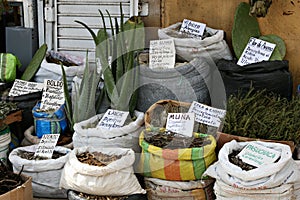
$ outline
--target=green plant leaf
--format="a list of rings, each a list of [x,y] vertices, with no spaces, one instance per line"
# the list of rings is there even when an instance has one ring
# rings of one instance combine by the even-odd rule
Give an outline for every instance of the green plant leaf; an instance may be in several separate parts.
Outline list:
[[[242,2],[238,5],[238,6],[235,12],[234,21],[232,31],[232,44],[235,55],[238,59],[239,59],[251,36],[257,38],[261,35],[258,22],[256,18],[249,15],[250,6],[248,3]]]
[[[74,129],[73,130],[74,123],[73,116],[72,103],[69,91],[68,90],[68,86],[66,76],[66,74],[62,63],[61,66],[62,72],[63,78],[62,76],[64,86],[64,90],[65,104],[66,114],[70,125],[70,129],[73,133]]]
[[[268,34],[270,35],[264,35],[259,37],[259,39],[275,44],[276,44],[276,46],[269,60],[283,60],[285,56],[286,52],[286,47],[284,42],[283,39],[278,36],[273,34]]]
[[[33,57],[31,61],[27,67],[26,68],[24,72],[21,77],[22,80],[29,81],[32,79],[40,67],[41,64],[45,56],[47,49],[47,44],[43,44],[36,52]]]
[[[80,24],[86,28],[90,33],[94,41],[94,42],[96,45],[100,43],[99,39],[98,38],[94,32],[89,26],[82,22],[77,20],[75,20],[75,22]]]

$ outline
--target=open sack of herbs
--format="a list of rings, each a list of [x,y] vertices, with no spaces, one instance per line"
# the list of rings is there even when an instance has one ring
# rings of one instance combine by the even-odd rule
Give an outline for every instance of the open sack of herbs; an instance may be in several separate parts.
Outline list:
[[[58,198],[67,198],[67,191],[59,188],[59,183],[62,171],[66,162],[68,157],[71,150],[67,148],[59,146],[55,147],[51,158],[36,156],[35,154],[38,148],[38,145],[30,145],[32,146],[19,147],[13,150],[9,155],[9,159],[12,164],[13,170],[17,174],[23,167],[23,174],[27,175],[32,177],[32,184],[33,196],[37,197]]]
[[[105,196],[123,196],[135,194],[145,194],[145,191],[141,187],[134,173],[133,166],[135,159],[135,154],[132,149],[124,148],[107,148],[79,147],[81,148],[76,148],[71,152],[68,160],[63,170],[60,182],[60,187],[65,189],[92,195]],[[88,185],[85,183],[91,183]]]

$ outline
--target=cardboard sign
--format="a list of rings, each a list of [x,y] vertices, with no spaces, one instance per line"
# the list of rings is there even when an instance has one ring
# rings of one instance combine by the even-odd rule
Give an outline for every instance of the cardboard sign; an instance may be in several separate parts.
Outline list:
[[[40,108],[42,110],[56,110],[62,106],[60,105],[63,105],[65,101],[64,96],[63,82],[58,80],[54,80],[46,79],[44,81],[44,91],[43,91],[41,103]]]
[[[280,157],[280,152],[270,148],[265,147],[261,145],[253,143],[249,143],[251,144],[246,145],[242,151],[237,155],[242,161],[253,166],[259,167],[259,166],[268,164],[273,163]]]
[[[258,39],[251,37],[247,45],[237,63],[237,65],[243,66],[248,64],[255,63],[263,61],[268,61],[272,54],[276,46],[276,44],[271,43]]]
[[[44,134],[41,139],[39,144],[38,145],[37,149],[36,149],[34,157],[52,158],[50,157],[52,157],[54,150],[55,147],[59,138],[60,134]]]
[[[154,40],[150,41],[149,61],[149,67],[152,69],[160,68],[161,69],[174,68],[175,64],[176,51],[173,39],[168,39],[164,40]]]
[[[42,91],[44,84],[42,83],[30,82],[18,79],[15,79],[14,83],[8,95],[9,96],[18,96],[27,94],[37,92]]]
[[[226,110],[215,108],[193,101],[192,105],[190,107],[188,112],[193,113],[195,113],[195,121],[199,122],[210,126],[219,127],[221,123],[221,119],[225,117],[226,113]]]
[[[108,109],[101,119],[97,126],[99,126],[103,128],[108,129],[119,128],[123,126],[129,114],[129,112],[121,111],[110,109]]]
[[[174,132],[180,134],[190,137],[194,136],[193,135],[194,122],[195,118],[195,114],[193,113],[168,113],[168,116],[166,126],[166,130]]]
[[[189,34],[193,36],[199,37],[203,36],[206,26],[206,24],[189,20],[185,19],[184,19],[181,26],[180,31],[180,32],[184,32]]]

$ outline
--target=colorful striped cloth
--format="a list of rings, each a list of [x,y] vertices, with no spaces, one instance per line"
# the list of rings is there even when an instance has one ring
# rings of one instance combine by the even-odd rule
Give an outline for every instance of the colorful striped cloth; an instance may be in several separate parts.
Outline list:
[[[15,80],[16,78],[17,68],[21,66],[21,64],[18,58],[12,54],[8,53],[0,53],[0,80],[6,82],[11,82]]]
[[[202,147],[191,148],[175,149],[165,149],[152,145],[148,143],[144,140],[144,132],[142,132],[139,139],[139,143],[142,148],[142,152],[140,158],[138,169],[145,177],[150,177],[162,179],[167,180],[181,181],[194,180],[199,180],[204,172],[216,159],[216,155],[215,151],[216,145],[216,141],[213,136],[204,134],[194,133],[196,137],[208,137],[211,143]]]

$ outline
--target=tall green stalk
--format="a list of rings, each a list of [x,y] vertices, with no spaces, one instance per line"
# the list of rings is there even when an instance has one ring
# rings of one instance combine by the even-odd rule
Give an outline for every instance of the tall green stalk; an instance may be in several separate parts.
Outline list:
[[[138,75],[137,70],[134,65],[134,52],[144,48],[144,25],[139,17],[132,17],[124,23],[124,17],[121,3],[120,5],[121,17],[119,25],[117,18],[115,18],[115,26],[113,26],[113,21],[108,11],[106,10],[110,23],[112,33],[110,37],[108,35],[103,13],[99,10],[99,12],[103,22],[103,28],[99,29],[97,35],[85,23],[78,21],[74,21],[79,23],[85,27],[90,33],[93,38],[96,48],[96,61],[100,60],[102,73],[104,78],[105,91],[111,103],[111,108],[124,111],[129,111],[133,117],[133,112],[136,106],[137,98],[136,90],[138,86]]]

